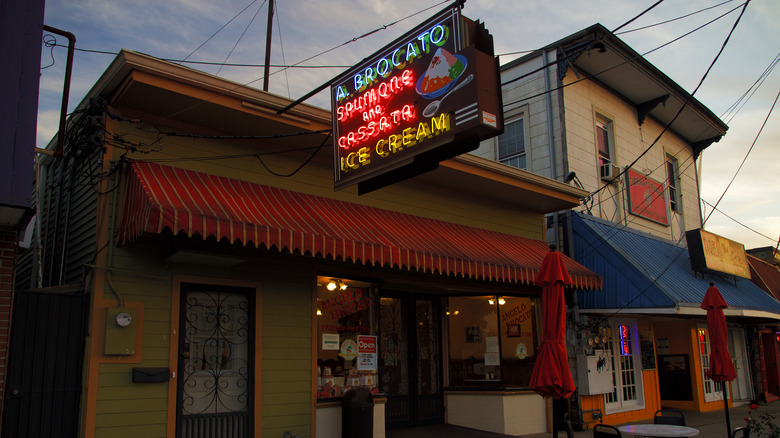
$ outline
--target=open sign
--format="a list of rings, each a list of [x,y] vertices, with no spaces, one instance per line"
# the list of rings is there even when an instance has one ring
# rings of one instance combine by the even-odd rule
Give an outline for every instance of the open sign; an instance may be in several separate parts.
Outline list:
[[[358,353],[377,353],[377,336],[372,336],[360,335],[357,342],[358,344]]]

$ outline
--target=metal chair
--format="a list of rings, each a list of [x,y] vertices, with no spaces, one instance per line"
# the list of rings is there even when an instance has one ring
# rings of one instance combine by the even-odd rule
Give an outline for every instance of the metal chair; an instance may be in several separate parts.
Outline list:
[[[593,428],[593,438],[622,438],[621,432],[615,427],[610,425],[602,424],[596,424]]]
[[[563,418],[563,422],[559,423],[561,427],[563,427],[567,435],[567,438],[574,438],[574,433],[570,418],[569,413],[564,413]]]
[[[686,426],[684,414],[680,411],[671,409],[663,409],[656,411],[654,418],[654,424],[665,424],[682,426]]]
[[[732,438],[749,438],[749,429],[745,426],[741,427],[735,428],[732,434]]]

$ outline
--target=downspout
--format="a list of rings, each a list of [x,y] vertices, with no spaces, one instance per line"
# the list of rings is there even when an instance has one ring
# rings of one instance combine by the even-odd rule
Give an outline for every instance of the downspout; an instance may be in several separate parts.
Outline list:
[[[550,166],[550,178],[556,180],[557,180],[556,169],[556,163],[555,159],[552,116],[552,102],[550,80],[549,68],[545,67],[543,71],[544,73],[545,94],[547,118],[547,126],[548,142]],[[547,66],[547,50],[542,50],[542,61],[543,65]]]
[[[557,180],[555,169],[556,165],[554,149],[554,138],[552,114],[552,104],[549,67],[547,67],[547,49],[542,49],[542,63],[545,67],[543,71],[546,107],[547,128],[550,170],[550,179]],[[553,237],[555,245],[560,247],[560,242],[558,216],[558,212],[553,212]]]
[[[58,134],[57,137],[57,146],[53,152],[46,149],[35,148],[36,153],[51,155],[55,157],[61,157],[64,149],[65,132],[67,117],[67,110],[71,80],[76,38],[72,33],[55,28],[44,24],[43,28],[45,31],[54,33],[65,37],[69,40],[67,56],[66,69],[63,87],[63,95],[62,99]]]

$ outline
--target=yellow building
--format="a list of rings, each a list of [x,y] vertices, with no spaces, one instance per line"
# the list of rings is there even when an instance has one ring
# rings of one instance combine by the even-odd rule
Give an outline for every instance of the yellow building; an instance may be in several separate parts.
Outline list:
[[[531,285],[548,247],[543,241],[543,214],[577,206],[584,190],[471,155],[455,157],[424,175],[360,196],[353,187],[334,192],[329,112],[302,104],[279,116],[289,100],[138,53],[122,52],[102,75],[70,122],[64,158],[43,161],[38,199],[41,251],[25,253],[21,282],[44,296],[65,292],[85,306],[83,314],[55,311],[63,306],[51,298],[28,312],[29,318],[77,326],[70,357],[60,348],[45,359],[70,366],[66,380],[81,382],[75,395],[47,397],[73,408],[57,418],[80,437],[199,437],[208,429],[224,436],[341,436],[343,393],[358,386],[373,392],[373,436],[383,437],[385,428],[442,422],[510,434],[546,432],[548,403],[527,388],[539,335],[539,287]],[[600,288],[601,278],[567,257],[565,261],[577,289]],[[20,420],[44,416],[51,407],[20,410]],[[536,415],[515,416],[519,408]],[[30,350],[31,362],[43,357]]]

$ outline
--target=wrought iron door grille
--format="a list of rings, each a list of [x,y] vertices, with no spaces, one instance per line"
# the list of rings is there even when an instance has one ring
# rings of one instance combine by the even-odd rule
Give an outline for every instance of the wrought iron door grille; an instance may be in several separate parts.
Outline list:
[[[190,286],[184,294],[181,328],[180,355],[179,408],[180,418],[178,431],[181,438],[232,438],[249,437],[251,428],[251,390],[252,373],[251,348],[253,340],[249,297],[247,290],[219,288],[207,290],[202,286]]]

